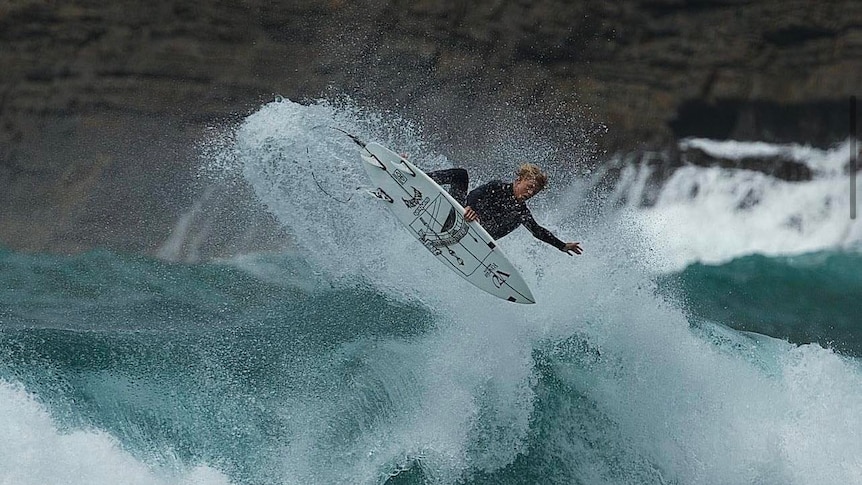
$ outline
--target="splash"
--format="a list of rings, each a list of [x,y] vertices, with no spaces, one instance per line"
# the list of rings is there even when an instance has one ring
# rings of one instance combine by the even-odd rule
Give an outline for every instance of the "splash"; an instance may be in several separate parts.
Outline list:
[[[850,217],[850,179],[845,173],[850,144],[845,143],[826,150],[799,145],[777,145],[758,142],[744,142],[692,139],[681,142],[681,147],[695,147],[717,157],[732,160],[744,157],[781,156],[804,164],[812,170],[813,180],[801,182],[787,182],[758,172],[716,167],[683,166],[658,188],[647,186],[654,167],[647,165],[626,164],[611,199],[627,199],[627,209],[637,214],[650,245],[661,251],[666,265],[660,271],[675,271],[695,262],[718,264],[746,255],[759,254],[771,256],[799,254],[825,250],[856,250],[862,241],[862,226]],[[646,190],[658,190],[654,203],[649,207],[637,206]]]
[[[325,102],[304,105],[282,100],[269,104],[245,120],[236,133],[236,164],[261,200],[295,238],[298,250],[335,285],[365,285],[382,294],[421,304],[434,313],[433,327],[419,338],[379,340],[359,336],[316,362],[332,380],[349,376],[346,383],[292,401],[284,407],[302,426],[284,447],[281,472],[292,481],[307,483],[379,483],[404,470],[419,468],[428,483],[503,481],[541,462],[541,456],[556,456],[564,464],[550,470],[537,465],[530,477],[541,482],[543,470],[559,481],[598,483],[850,483],[862,481],[861,449],[852,437],[862,431],[862,375],[857,362],[813,345],[799,347],[763,337],[741,334],[711,322],[692,324],[684,308],[660,296],[651,277],[664,259],[674,264],[705,256],[698,253],[672,257],[682,247],[713,248],[767,250],[763,237],[750,244],[711,241],[706,223],[691,224],[706,236],[698,246],[668,225],[650,224],[651,215],[702,217],[712,203],[737,196],[730,187],[746,180],[763,191],[762,215],[809,190],[821,194],[826,189],[816,184],[788,187],[747,174],[729,174],[713,169],[680,170],[680,180],[702,177],[701,199],[674,199],[678,182],[671,180],[655,209],[631,208],[586,221],[572,207],[590,204],[584,182],[574,181],[533,202],[537,217],[555,232],[577,236],[585,245],[586,254],[574,260],[517,231],[501,243],[535,292],[540,304],[527,308],[507,306],[477,292],[432,260],[412,259],[423,252],[381,205],[360,197],[341,204],[319,189],[318,183],[332,193],[348,193],[364,180],[353,142],[327,128],[334,125],[403,152],[417,153],[419,166],[430,170],[452,164],[423,140],[421,130],[394,115]],[[737,215],[731,221],[709,220],[724,240],[743,224],[764,224],[762,217]],[[566,204],[553,210],[546,201]]]

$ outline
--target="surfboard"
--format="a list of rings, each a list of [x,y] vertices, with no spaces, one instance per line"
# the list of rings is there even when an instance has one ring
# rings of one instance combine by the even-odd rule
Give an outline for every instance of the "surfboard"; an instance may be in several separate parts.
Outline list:
[[[518,271],[503,253],[499,246],[478,221],[469,222],[464,219],[465,209],[446,191],[421,170],[404,158],[378,143],[364,143],[351,136],[362,147],[360,153],[364,168],[373,184],[369,193],[384,203],[395,216],[422,245],[439,261],[451,269],[458,275],[485,292],[511,302],[526,304],[536,303],[530,289]]]

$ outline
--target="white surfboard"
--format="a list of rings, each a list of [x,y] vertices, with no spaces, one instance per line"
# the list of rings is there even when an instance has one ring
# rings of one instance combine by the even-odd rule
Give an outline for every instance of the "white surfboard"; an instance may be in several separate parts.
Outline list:
[[[353,136],[352,138],[362,146],[361,155],[363,166],[374,184],[371,194],[383,201],[400,222],[440,261],[460,276],[479,288],[502,299],[518,303],[533,304],[535,300],[528,286],[517,270],[505,256],[494,240],[478,222],[467,222],[464,218],[465,209],[446,191],[413,164],[380,144],[374,143],[363,144]]]

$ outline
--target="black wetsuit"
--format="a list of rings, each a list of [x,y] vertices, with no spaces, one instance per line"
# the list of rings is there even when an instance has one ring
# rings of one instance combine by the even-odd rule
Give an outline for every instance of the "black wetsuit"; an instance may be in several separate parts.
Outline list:
[[[499,239],[508,234],[522,224],[537,238],[563,251],[566,244],[537,223],[525,203],[516,199],[513,190],[513,184],[495,180],[478,187],[467,194],[469,177],[465,169],[456,168],[427,173],[437,184],[450,186],[449,193],[462,205],[471,207],[479,216],[481,225],[494,239]]]

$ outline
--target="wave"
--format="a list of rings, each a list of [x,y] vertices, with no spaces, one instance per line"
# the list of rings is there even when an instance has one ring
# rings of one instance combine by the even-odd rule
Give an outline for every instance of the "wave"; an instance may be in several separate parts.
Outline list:
[[[62,429],[54,422],[45,408],[35,397],[20,386],[0,380],[0,430],[4,437],[0,446],[0,478],[3,482],[23,485],[53,483],[92,485],[122,483],[141,485],[179,484],[184,485],[217,485],[230,483],[225,476],[213,468],[206,465],[199,465],[189,468],[176,461],[170,466],[153,467],[126,451],[118,440],[109,434],[98,430],[74,430]]]
[[[579,231],[590,256],[574,260],[549,250],[520,231],[501,243],[534,289],[540,303],[533,308],[513,309],[459,287],[453,276],[430,261],[426,264],[407,259],[416,245],[381,208],[360,199],[350,204],[335,204],[311,185],[304,166],[290,157],[309,152],[313,162],[326,161],[329,185],[347,187],[361,179],[352,143],[315,127],[334,123],[402,151],[428,153],[427,169],[451,163],[421,143],[419,131],[408,131],[405,140],[390,136],[404,121],[369,115],[355,108],[322,104],[306,107],[280,100],[252,115],[238,132],[239,159],[245,175],[279,220],[291,228],[303,253],[340,285],[359,279],[377,291],[433,309],[435,330],[391,357],[411,379],[411,389],[422,398],[401,402],[404,409],[352,442],[350,455],[357,461],[333,468],[350,470],[334,477],[370,477],[381,466],[419,462],[423,474],[433,482],[509,477],[538,449],[564,458],[560,469],[534,471],[544,479],[559,472],[565,481],[655,483],[776,482],[795,483],[859,481],[858,468],[836,469],[827,463],[855,463],[846,427],[858,429],[859,420],[843,410],[836,416],[811,407],[820,392],[851,409],[860,377],[858,364],[813,345],[800,347],[738,334],[721,325],[691,325],[687,310],[663,299],[651,279],[657,245],[643,244],[644,214],[606,213],[594,220],[577,219],[575,211],[553,210],[547,200],[591,204],[577,181],[535,201],[538,216],[560,234]],[[533,363],[551,347],[575,337],[602,357],[585,365],[580,352],[552,354],[550,380]],[[538,441],[536,432],[553,426],[570,431],[548,448]],[[571,419],[570,408],[583,401],[586,422]],[[764,199],[783,193],[765,182]],[[302,479],[320,478],[320,472],[303,469]],[[842,391],[833,394],[819,380],[826,379]],[[837,436],[843,447],[833,447],[825,436]],[[598,449],[585,460],[578,451]],[[584,399],[571,401],[570,389]],[[804,189],[823,195],[817,185]],[[382,440],[388,445],[382,449],[371,445]],[[302,447],[304,456],[318,444]],[[717,450],[717,442],[733,444]]]
[[[46,479],[35,461],[60,458],[56,473],[72,473],[72,464],[100,457],[84,476],[91,484],[128,477],[132,483],[520,483],[524,480],[553,483],[855,483],[860,479],[857,457],[862,375],[858,363],[823,348],[739,333],[715,323],[692,324],[683,309],[660,298],[648,279],[599,259],[581,261],[576,285],[569,267],[553,265],[534,281],[545,302],[533,308],[472,304],[475,294],[448,306],[423,307],[400,302],[372,288],[345,288],[314,274],[296,255],[263,255],[202,265],[177,265],[98,252],[72,258],[5,253],[3,307],[30,285],[71,310],[128,290],[139,303],[123,311],[72,316],[61,329],[49,311],[0,330],[0,420],[13,448],[3,477],[23,477],[22,484]],[[62,281],[51,289],[28,276],[74,275],[69,281],[103,283],[87,292]],[[154,300],[182,311],[164,313],[139,302]],[[136,282],[156,279],[166,285],[142,291]],[[296,286],[292,279],[302,274],[308,286]],[[219,313],[209,305],[222,297]],[[33,325],[44,317],[49,325]]]
[[[686,307],[697,317],[724,323],[738,329],[782,338],[797,343],[816,343],[856,357],[862,355],[862,316],[862,304],[858,297],[862,292],[862,254],[830,251],[793,256],[769,257],[758,255],[746,256],[721,265],[692,264],[681,272],[663,277],[662,281],[671,291],[683,290]]]
[[[95,434],[114,441],[150,469],[203,466],[232,483],[609,483],[745,483],[861,483],[862,373],[858,360],[815,345],[802,345],[733,330],[721,322],[693,321],[689,307],[655,282],[655,252],[645,243],[639,218],[630,211],[606,212],[592,219],[559,207],[590,205],[585,182],[562,185],[531,202],[537,217],[556,232],[583,240],[586,254],[574,259],[517,230],[500,243],[533,289],[539,304],[517,307],[480,293],[434,261],[376,202],[357,197],[340,204],[321,192],[314,179],[333,193],[350,193],[362,180],[355,146],[326,126],[336,125],[407,152],[429,154],[420,160],[425,169],[452,165],[402,120],[347,105],[319,102],[308,106],[280,99],[248,117],[235,133],[218,168],[241,174],[294,239],[290,253],[246,256],[202,264],[173,264],[102,252],[70,257],[0,253],[0,309],[11,324],[0,328],[0,380],[25,389],[56,422],[35,444],[36,453],[50,455],[56,429]]]

